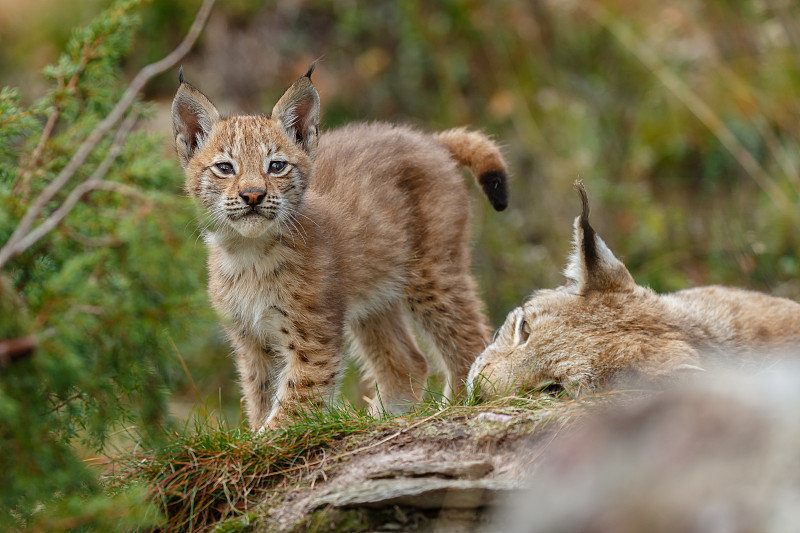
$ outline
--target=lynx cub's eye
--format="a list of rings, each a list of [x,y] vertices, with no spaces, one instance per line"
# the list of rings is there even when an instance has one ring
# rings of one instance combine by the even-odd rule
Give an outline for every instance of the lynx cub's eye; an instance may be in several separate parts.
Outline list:
[[[215,166],[220,173],[225,175],[229,175],[233,173],[234,169],[232,164],[228,162],[220,162],[215,164]]]
[[[274,174],[278,174],[282,172],[286,168],[287,164],[285,161],[272,161],[269,165],[269,172]]]

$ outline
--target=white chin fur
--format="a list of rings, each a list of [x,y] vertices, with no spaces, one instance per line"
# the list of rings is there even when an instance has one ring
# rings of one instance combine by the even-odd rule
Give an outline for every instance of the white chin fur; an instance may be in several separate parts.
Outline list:
[[[230,225],[241,235],[246,238],[257,238],[264,234],[272,224],[270,221],[263,217],[248,217],[246,218],[230,222]]]

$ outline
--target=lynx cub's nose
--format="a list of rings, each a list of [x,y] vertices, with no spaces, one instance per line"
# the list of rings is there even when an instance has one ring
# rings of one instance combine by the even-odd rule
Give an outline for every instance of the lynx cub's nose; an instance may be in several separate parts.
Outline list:
[[[258,205],[262,201],[266,194],[266,191],[261,189],[247,189],[247,190],[240,192],[239,196],[245,200],[247,204],[253,206]]]

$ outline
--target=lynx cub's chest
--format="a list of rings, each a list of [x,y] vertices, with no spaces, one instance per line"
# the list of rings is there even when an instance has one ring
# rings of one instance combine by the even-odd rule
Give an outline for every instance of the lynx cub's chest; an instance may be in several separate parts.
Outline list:
[[[270,245],[251,243],[236,243],[233,248],[219,243],[217,235],[209,234],[207,240],[211,250],[210,261],[212,265],[210,285],[220,312],[232,318],[235,323],[246,331],[248,335],[273,343],[277,340],[275,333],[287,328],[288,317],[287,307],[290,303],[291,296],[287,287],[281,283],[283,274],[292,255],[291,251],[279,242]]]

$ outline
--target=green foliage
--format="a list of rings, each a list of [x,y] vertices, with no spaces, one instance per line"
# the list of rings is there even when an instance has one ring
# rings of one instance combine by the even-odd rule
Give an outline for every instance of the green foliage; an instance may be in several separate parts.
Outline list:
[[[0,340],[33,332],[39,344],[33,355],[1,370],[0,389],[0,529],[24,526],[44,530],[78,527],[109,531],[109,523],[140,523],[141,494],[122,495],[107,501],[98,478],[101,472],[86,465],[84,458],[102,449],[112,432],[122,429],[144,442],[160,438],[168,422],[165,392],[183,378],[171,341],[180,347],[190,341],[194,328],[208,328],[212,321],[204,293],[203,251],[186,229],[186,216],[192,206],[179,195],[181,174],[174,161],[163,157],[168,142],[162,137],[139,131],[128,136],[103,180],[113,186],[87,193],[55,230],[7,264],[0,280],[3,311]],[[64,55],[45,73],[53,84],[49,93],[26,109],[13,90],[2,89],[0,100],[0,243],[6,243],[27,209],[67,163],[82,142],[113,107],[125,89],[119,65],[129,52],[138,22],[139,1],[119,1],[86,28],[75,31]],[[111,149],[113,140],[108,136],[72,178],[72,184],[90,177]],[[39,222],[52,214],[75,188],[68,185],[45,207]],[[138,103],[131,112],[141,116],[147,108]]]
[[[131,489],[122,494],[110,496],[103,494],[89,495],[85,492],[60,498],[44,512],[39,512],[29,521],[26,531],[46,533],[57,531],[125,531],[157,525],[161,520],[157,510],[147,502],[145,492],[140,489]]]
[[[0,91],[0,183],[10,183],[12,179],[12,173],[15,169],[17,153],[15,148],[24,136],[36,127],[36,122],[32,112],[21,108],[19,94],[14,88],[4,87]]]

